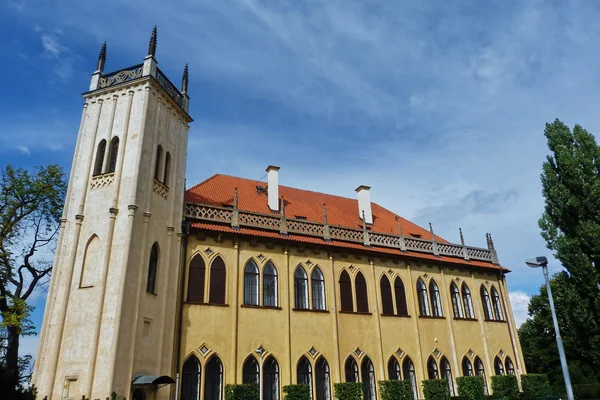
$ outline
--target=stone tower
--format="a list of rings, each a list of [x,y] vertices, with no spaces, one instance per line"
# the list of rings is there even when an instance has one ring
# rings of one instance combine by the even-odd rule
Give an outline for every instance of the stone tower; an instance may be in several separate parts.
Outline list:
[[[107,74],[103,72],[106,59],[106,43],[102,48],[89,90],[83,94],[85,101],[73,161],[56,254],[53,274],[49,290],[33,377],[40,398],[59,399],[104,398],[114,391],[129,398],[168,398],[169,388],[154,391],[159,383],[171,382],[180,261],[182,208],[184,192],[187,144],[189,125],[187,85],[188,81],[187,65],[184,71],[181,90],[177,89],[157,66],[155,58],[157,35],[154,27],[147,55],[141,64]]]

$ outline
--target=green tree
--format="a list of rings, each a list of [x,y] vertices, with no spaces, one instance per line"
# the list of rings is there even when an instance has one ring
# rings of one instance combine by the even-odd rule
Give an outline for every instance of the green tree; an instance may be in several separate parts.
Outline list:
[[[52,257],[59,228],[59,223],[67,186],[61,166],[53,165],[36,168],[31,172],[8,165],[0,171],[0,314],[2,318],[0,325],[0,362],[7,371],[13,385],[17,386],[25,368],[25,360],[19,358],[18,353],[20,336],[34,334],[34,327],[29,318],[32,308],[27,304],[27,300],[38,286],[47,284],[52,268]]]

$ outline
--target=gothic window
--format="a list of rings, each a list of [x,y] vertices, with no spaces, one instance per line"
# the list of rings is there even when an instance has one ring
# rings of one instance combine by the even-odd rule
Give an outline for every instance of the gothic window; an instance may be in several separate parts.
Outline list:
[[[201,374],[201,367],[197,358],[192,354],[185,362],[183,366],[182,373],[182,383],[181,400],[199,400],[199,393]]]
[[[87,243],[84,253],[84,259],[82,263],[82,268],[79,287],[82,288],[93,287],[99,279],[100,270],[98,267],[98,260],[100,260],[103,252],[100,241],[97,235],[93,234]]]
[[[204,302],[204,293],[206,269],[204,259],[198,254],[191,259],[189,270],[188,287],[187,300],[191,302]]]
[[[474,319],[475,317],[472,299],[470,291],[466,283],[463,283],[461,288],[462,294],[463,304],[464,302],[465,317],[469,319]]]
[[[155,294],[156,285],[156,281],[158,262],[158,244],[154,243],[151,249],[149,260],[148,270],[147,285],[146,291],[149,293]]]
[[[365,356],[361,364],[361,378],[363,385],[364,400],[376,400],[376,385],[374,368],[373,364],[368,356]]]
[[[464,316],[461,298],[458,288],[454,282],[452,282],[450,286],[451,296],[453,308],[454,316],[456,318],[464,318]]]
[[[345,364],[345,378],[346,382],[359,382],[358,369],[356,362],[353,357],[349,356],[346,361]]]
[[[485,370],[483,364],[483,363],[479,357],[476,357],[474,361],[475,370],[475,374],[478,376],[482,376],[484,381],[484,388],[486,395],[487,393],[487,383],[485,374]]]
[[[485,320],[493,320],[494,318],[492,313],[492,309],[489,294],[486,288],[482,285],[480,290],[481,294],[482,304],[483,305],[484,313]]]
[[[316,391],[316,400],[331,400],[331,395],[330,372],[328,364],[326,360],[321,356],[317,361],[315,367]]]
[[[366,281],[362,273],[358,272],[355,279],[356,300],[357,304],[357,312],[361,312],[368,313],[369,311],[367,293],[367,286]]]
[[[498,356],[497,355],[494,359],[494,366],[495,374],[498,375],[503,375],[505,374],[504,367],[502,363],[502,362]]]
[[[454,396],[454,387],[451,368],[450,364],[446,357],[442,357],[440,364],[443,379],[447,380],[448,385],[451,396]]]
[[[219,255],[211,262],[210,273],[209,302],[215,304],[225,304],[226,280],[226,269],[225,264],[223,260]]]
[[[515,375],[515,371],[514,366],[511,359],[507,356],[505,360],[506,369],[506,373],[508,374]]]
[[[491,293],[493,307],[494,315],[496,320],[502,321],[504,320],[501,301],[498,293],[495,287],[492,286]]]
[[[103,174],[102,173],[104,158],[106,150],[106,143],[107,143],[105,139],[104,139],[99,142],[97,149],[95,164],[93,174],[94,176],[99,175]]]
[[[259,368],[258,363],[253,356],[249,356],[246,360],[243,365],[243,384],[259,383]]]
[[[160,176],[161,164],[163,150],[161,145],[160,144],[157,148],[155,163],[154,179],[156,180],[160,180]]]
[[[419,278],[417,282],[417,290],[419,306],[420,316],[431,316],[430,312],[428,296],[427,289],[423,281]]]
[[[325,291],[325,284],[323,275],[321,271],[317,266],[311,273],[312,299],[313,309],[318,310],[326,310]]]
[[[218,356],[213,355],[210,359],[206,365],[205,370],[204,400],[222,400],[223,373],[222,364]]]
[[[406,301],[405,288],[403,283],[399,276],[395,278],[394,285],[394,291],[396,307],[396,311],[398,315],[402,315],[407,316],[408,314],[408,310]]]
[[[306,357],[302,356],[299,361],[297,365],[297,384],[305,384],[309,386],[311,394],[313,390],[312,383],[312,369],[310,363]]]
[[[279,369],[278,364],[274,357],[270,356],[265,362],[263,366],[263,400],[279,400]]]
[[[249,305],[259,305],[259,271],[257,266],[255,262],[251,258],[247,263],[244,270],[244,304]]]
[[[295,305],[295,309],[309,309],[308,296],[308,278],[306,273],[304,269],[301,265],[298,265],[295,271],[294,276],[294,283]]]
[[[398,362],[394,356],[391,356],[388,362],[388,376],[389,380],[399,380],[403,379],[401,377],[400,366]]]
[[[167,186],[169,185],[169,179],[170,169],[171,157],[169,152],[166,152],[165,161],[164,175],[163,179],[163,183]]]
[[[263,273],[263,306],[274,307],[278,307],[278,280],[277,271],[272,263],[268,262],[265,267]]]
[[[473,370],[473,368],[470,360],[465,356],[464,358],[463,356],[462,364],[463,376],[472,376],[474,375]]]
[[[108,162],[108,167],[107,172],[110,173],[115,172],[116,168],[118,154],[119,144],[119,138],[115,136],[111,141],[110,144],[110,150]]]
[[[412,396],[413,399],[416,400],[418,399],[418,391],[416,375],[414,365],[411,359],[407,355],[404,359],[402,367],[403,371],[403,380],[409,380],[411,388]]]
[[[438,368],[436,361],[434,360],[432,356],[431,355],[428,359],[427,363],[428,379],[439,379]]]
[[[393,315],[394,313],[392,294],[391,287],[389,280],[386,275],[383,275],[380,281],[380,287],[382,303],[382,314],[387,315]]]
[[[439,289],[437,285],[433,279],[431,279],[429,286],[430,295],[431,299],[431,306],[433,315],[439,317],[443,316],[441,298]]]
[[[340,289],[341,307],[341,311],[353,312],[352,286],[350,277],[345,270],[341,272],[339,283]]]

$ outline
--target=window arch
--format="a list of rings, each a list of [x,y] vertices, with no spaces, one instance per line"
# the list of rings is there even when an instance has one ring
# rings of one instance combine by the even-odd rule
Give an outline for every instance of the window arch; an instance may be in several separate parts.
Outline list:
[[[160,176],[161,164],[163,149],[161,145],[158,145],[156,153],[155,165],[154,178],[156,180],[160,180]]]
[[[454,282],[452,282],[450,286],[451,296],[454,315],[455,318],[464,318],[463,306],[460,293],[459,292],[458,288]]]
[[[356,298],[357,306],[357,312],[362,312],[367,313],[369,312],[367,292],[367,286],[366,281],[363,274],[359,271],[356,276],[355,281]]]
[[[382,314],[387,315],[394,315],[394,309],[392,295],[391,285],[389,280],[385,274],[381,278],[380,282],[380,286],[382,305]]]
[[[325,284],[323,275],[321,271],[318,267],[315,267],[311,274],[312,296],[312,303],[313,309],[318,310],[326,310],[325,289]]]
[[[206,365],[205,370],[204,399],[205,400],[221,400],[222,396],[223,376],[223,370],[221,361],[217,355],[213,355],[210,359]]]
[[[497,355],[494,359],[494,366],[495,374],[498,375],[503,375],[505,374],[504,367],[502,363],[502,362],[498,356]]]
[[[259,271],[257,266],[254,260],[250,259],[247,263],[244,270],[244,304],[249,305],[259,305]]]
[[[243,375],[242,380],[243,378],[243,384],[259,383],[259,367],[258,363],[254,357],[254,356],[250,355],[246,360],[243,365],[242,371]]]
[[[324,357],[320,356],[315,365],[315,375],[316,383],[315,387],[316,395],[316,400],[331,400],[331,395],[330,372],[328,364]]]
[[[438,367],[436,362],[431,355],[428,359],[427,364],[428,378],[431,379],[439,379]]]
[[[343,270],[340,276],[339,284],[340,288],[341,307],[341,311],[353,312],[353,306],[352,289],[351,280],[349,275],[347,271]]]
[[[429,284],[429,288],[431,301],[432,315],[439,317],[443,316],[441,298],[439,288],[433,279],[431,279]]]
[[[269,261],[266,265],[263,272],[263,306],[276,307],[278,306],[278,276],[277,271],[274,265]]]
[[[420,277],[417,282],[417,290],[419,307],[419,311],[421,316],[429,316],[430,312],[428,296],[427,289],[422,279]]]
[[[414,365],[410,357],[406,356],[404,359],[402,367],[403,373],[403,380],[409,380],[413,399],[417,400],[418,396],[418,391],[416,375]]]
[[[158,251],[158,243],[154,243],[151,249],[149,260],[148,270],[147,285],[146,292],[154,294],[156,293],[155,288],[156,290],[156,280],[159,256]]]
[[[345,378],[346,382],[359,382],[358,367],[356,362],[353,357],[349,356],[346,361],[345,364]]]
[[[96,157],[93,174],[94,176],[103,174],[103,166],[106,149],[106,145],[107,143],[105,139],[102,139],[97,146]]]
[[[118,154],[119,144],[119,138],[116,136],[111,139],[109,151],[110,151],[108,160],[107,173],[111,173],[115,172],[116,168]]]
[[[399,276],[394,281],[394,291],[396,307],[396,313],[399,315],[408,316],[408,310],[406,300],[405,288],[403,283]]]
[[[448,385],[451,396],[454,396],[455,392],[454,391],[454,387],[452,373],[450,364],[446,357],[442,357],[440,364],[442,376],[442,378],[447,380]]]
[[[400,366],[397,360],[394,356],[391,356],[388,362],[388,379],[391,380],[401,380],[401,373]]]
[[[302,356],[299,361],[297,365],[297,384],[304,384],[308,385],[310,389],[310,393],[314,392],[313,391],[312,378],[312,368],[310,363],[306,357]]]
[[[506,373],[508,374],[515,375],[515,371],[513,363],[509,356],[508,355],[505,359]]]
[[[493,317],[491,305],[489,294],[486,288],[482,285],[480,291],[484,313],[485,320],[491,320],[495,319]]]
[[[361,364],[361,378],[363,385],[364,400],[376,400],[376,386],[375,373],[373,364],[368,356],[365,356]]]
[[[309,309],[308,296],[308,278],[306,272],[302,266],[298,265],[295,271],[294,276],[294,283],[295,305],[295,309]]]
[[[463,283],[461,289],[463,302],[464,304],[465,317],[469,319],[475,319],[475,317],[472,299],[470,291],[466,283]]]
[[[163,183],[167,186],[169,185],[170,165],[171,161],[171,157],[169,152],[168,151],[166,152],[165,161],[164,174],[163,179]]]
[[[201,376],[201,366],[196,356],[192,355],[183,363],[182,376],[181,400],[198,400]]]
[[[485,371],[483,363],[480,358],[476,356],[474,361],[475,371],[475,375],[483,377],[484,383],[484,390],[487,395],[487,382],[485,374]]]
[[[462,361],[462,368],[463,376],[472,376],[474,375],[473,370],[473,368],[470,360],[465,356]]]
[[[198,254],[192,258],[190,263],[188,279],[188,287],[187,300],[191,302],[204,302],[204,293],[206,270],[204,259]]]
[[[279,369],[278,364],[274,357],[269,356],[265,362],[263,366],[263,400],[279,400]]]
[[[493,285],[491,289],[491,294],[493,307],[494,315],[496,320],[502,321],[504,320],[501,301],[498,293],[495,287]]]
[[[226,269],[225,264],[223,260],[219,255],[211,262],[210,273],[209,302],[216,304],[225,304],[226,284]]]

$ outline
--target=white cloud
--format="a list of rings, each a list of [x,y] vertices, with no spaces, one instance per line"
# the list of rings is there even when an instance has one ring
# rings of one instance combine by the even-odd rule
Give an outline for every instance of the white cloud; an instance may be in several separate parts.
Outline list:
[[[520,327],[522,323],[526,321],[528,317],[528,312],[527,310],[530,298],[531,297],[522,291],[517,291],[513,292],[509,292],[509,296],[515,320],[517,327]]]
[[[45,33],[43,33],[40,37],[44,51],[44,56],[51,58],[58,58],[66,49],[66,47],[60,44],[58,40],[55,36]]]
[[[25,146],[19,145],[14,147],[19,150],[21,153],[29,156],[31,154],[29,148]]]

